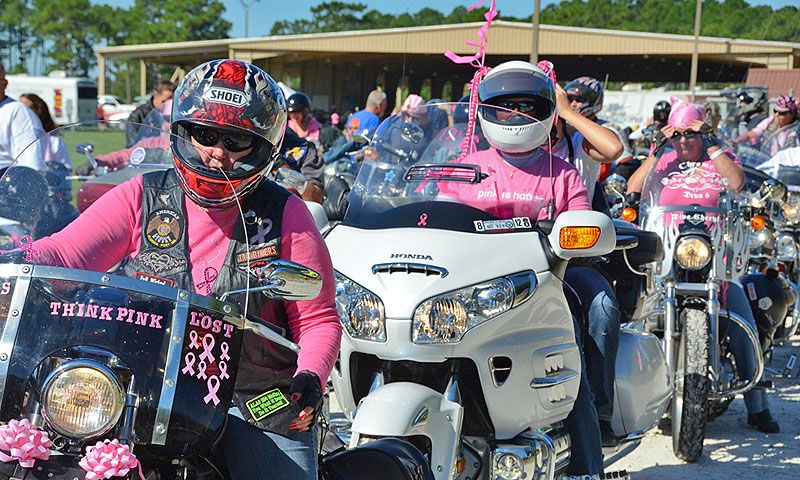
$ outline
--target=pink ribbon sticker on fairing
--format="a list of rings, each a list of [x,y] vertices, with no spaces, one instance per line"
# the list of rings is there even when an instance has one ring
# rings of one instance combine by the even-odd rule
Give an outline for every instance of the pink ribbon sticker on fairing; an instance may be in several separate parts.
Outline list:
[[[230,360],[229,353],[229,346],[226,342],[222,342],[220,346],[221,353],[220,356],[220,360]]]
[[[208,333],[203,337],[202,342],[202,346],[204,350],[199,356],[200,360],[206,360],[210,364],[214,362],[215,358],[213,354],[213,350],[215,345],[215,340],[212,334]]]
[[[200,348],[199,336],[196,330],[191,330],[189,335],[190,341],[191,342],[189,346],[190,349],[196,349]]]
[[[420,215],[418,225],[422,227],[427,226],[427,222],[428,216],[426,213],[424,213]]]
[[[185,364],[184,368],[181,371],[183,374],[193,376],[195,373],[194,368],[193,368],[196,360],[193,352],[188,352],[185,356],[184,360]]]
[[[206,404],[212,402],[216,405],[219,404],[220,400],[217,395],[217,393],[220,387],[220,379],[215,375],[210,376],[207,382],[208,393],[203,399]]]

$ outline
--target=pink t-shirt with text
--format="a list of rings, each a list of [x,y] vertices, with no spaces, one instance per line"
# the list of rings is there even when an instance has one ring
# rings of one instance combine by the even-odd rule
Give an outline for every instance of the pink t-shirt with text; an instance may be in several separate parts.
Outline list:
[[[289,119],[288,125],[296,134],[302,138],[308,139],[318,143],[319,139],[319,136],[322,124],[313,118],[309,118],[306,129],[304,129],[293,119]]]
[[[287,328],[291,338],[302,347],[297,362],[299,371],[308,370],[317,374],[324,386],[338,355],[341,332],[341,327],[335,305],[335,287],[332,264],[325,244],[307,208],[299,198],[291,195],[286,203],[283,218],[280,256],[302,264],[320,273],[323,279],[323,287],[318,297],[310,301],[284,302],[289,324],[280,326]],[[96,271],[106,271],[127,257],[133,258],[138,254],[142,236],[143,188],[142,176],[138,176],[112,189],[99,199],[64,230],[34,243],[34,248],[40,255],[38,263]],[[237,207],[205,210],[187,199],[184,210],[186,221],[189,259],[194,287],[200,294],[207,294],[203,287],[204,277],[207,267],[218,272],[224,262],[233,232],[240,215]]]
[[[538,153],[539,157],[519,168],[505,161],[495,149],[491,149],[472,153],[460,163],[480,166],[482,173],[489,176],[478,184],[443,182],[439,184],[440,194],[485,211],[499,218],[529,217],[533,221],[546,218],[549,199],[554,198],[556,216],[565,211],[591,209],[586,189],[576,169],[558,157],[553,157],[552,174],[551,178],[549,157],[545,152]]]

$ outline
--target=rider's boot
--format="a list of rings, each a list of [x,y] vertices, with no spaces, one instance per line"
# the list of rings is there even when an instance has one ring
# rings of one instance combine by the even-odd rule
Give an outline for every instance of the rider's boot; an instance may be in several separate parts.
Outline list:
[[[759,431],[763,433],[780,433],[780,428],[778,422],[772,417],[768,409],[758,413],[748,413],[747,421],[748,425],[755,427]]]

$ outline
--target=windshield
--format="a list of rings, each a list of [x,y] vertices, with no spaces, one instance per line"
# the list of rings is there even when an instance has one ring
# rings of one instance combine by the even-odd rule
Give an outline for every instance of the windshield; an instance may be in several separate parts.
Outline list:
[[[471,141],[467,140],[470,126],[465,118],[468,104],[445,103],[422,106],[391,116],[380,125],[368,148],[349,197],[349,208],[343,224],[364,228],[426,227],[473,232],[491,232],[530,228],[539,220],[547,217],[548,209],[554,198],[553,193],[562,164],[558,164],[554,175],[553,158],[541,145],[549,145],[549,130],[542,122],[516,111],[480,104]],[[495,141],[512,145],[527,141],[533,153],[511,155],[501,153],[490,145],[487,139],[487,128]]]
[[[117,168],[133,165],[161,164],[162,168],[149,170],[162,175],[165,184],[144,191],[141,170],[125,168],[119,172],[98,175],[98,167],[90,176],[71,176],[68,169],[47,163],[43,172],[14,164],[3,171],[0,180],[0,249],[15,263],[31,263],[118,274],[161,285],[193,289],[202,295],[221,294],[214,281],[223,274],[225,258],[241,258],[241,273],[256,286],[257,279],[264,278],[269,248],[266,233],[259,237],[257,207],[245,201],[218,209],[203,209],[186,198],[172,169],[173,148],[179,148],[189,163],[202,164],[205,153],[202,146],[195,146],[191,137],[187,140],[156,128],[138,125],[157,135],[149,136],[131,147],[125,148],[124,124],[110,126],[94,122],[64,127],[53,131],[47,137],[58,137],[66,146],[73,164],[79,169],[89,163]],[[261,243],[229,242],[226,235],[224,244],[203,244],[202,239],[188,239],[186,219],[190,216],[215,227],[210,232],[231,232],[234,236],[265,239]],[[74,193],[81,187],[91,187],[99,193],[90,207],[79,214]],[[234,185],[222,175],[221,188],[235,189]],[[192,261],[203,267],[197,272],[188,260],[193,249]],[[240,295],[231,302],[244,301],[247,295]],[[133,175],[118,175],[130,171]]]
[[[800,147],[800,121],[797,120],[792,123],[776,129],[771,123],[767,128],[758,138],[757,143],[753,144],[747,142],[743,142],[739,144],[737,152],[740,156],[743,163],[756,167],[760,169],[766,168],[773,163],[772,159],[783,151],[789,149]]]

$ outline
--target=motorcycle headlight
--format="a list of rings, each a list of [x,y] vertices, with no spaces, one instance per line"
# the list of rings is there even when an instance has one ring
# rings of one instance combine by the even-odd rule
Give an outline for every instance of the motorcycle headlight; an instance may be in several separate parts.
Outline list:
[[[384,305],[379,297],[341,274],[335,271],[336,287],[336,304],[340,320],[351,337],[358,339],[379,342],[385,342],[386,338]]]
[[[114,426],[122,413],[124,402],[123,388],[113,372],[94,362],[70,362],[55,370],[46,380],[43,389],[42,413],[48,425],[59,434],[76,439],[87,439],[102,435]]]
[[[415,309],[412,330],[412,341],[419,344],[442,343],[457,343],[468,330],[510,309],[514,303],[515,293],[514,283],[506,277],[494,280],[433,297],[423,302]]]
[[[772,240],[772,233],[769,228],[764,228],[760,230],[751,234],[751,250],[756,249],[768,243]]]
[[[793,203],[783,202],[781,206],[784,216],[788,222],[793,223],[797,223],[800,219],[800,203]]]
[[[683,268],[689,270],[698,270],[706,266],[709,262],[711,258],[711,249],[709,244],[704,238],[693,236],[687,236],[679,239],[675,248],[675,258],[678,264]]]
[[[627,189],[627,179],[621,175],[617,174],[612,174],[605,180],[604,185],[607,193],[613,193],[619,196],[625,197],[624,196]]]
[[[782,233],[775,238],[775,251],[780,261],[793,261],[797,252],[797,245],[793,235],[788,233]]]

